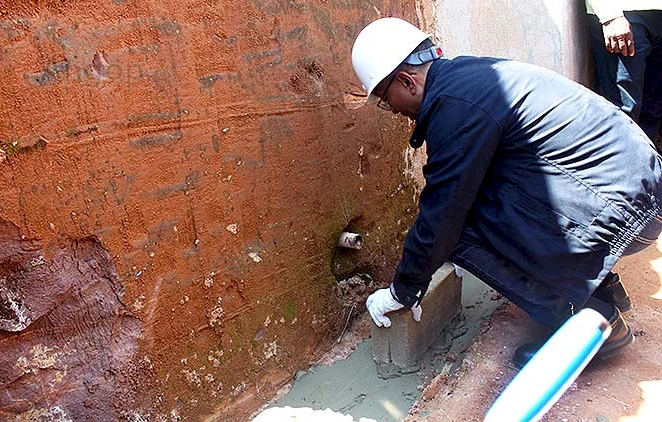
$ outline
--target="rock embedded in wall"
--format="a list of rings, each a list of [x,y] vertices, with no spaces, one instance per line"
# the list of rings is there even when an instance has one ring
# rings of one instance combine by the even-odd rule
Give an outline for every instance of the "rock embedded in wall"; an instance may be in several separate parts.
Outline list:
[[[116,412],[112,398],[123,389],[122,371],[135,357],[142,332],[140,321],[128,312],[122,300],[122,290],[109,255],[94,238],[76,240],[53,248],[43,249],[39,242],[20,235],[16,227],[5,221],[0,221],[0,339],[3,351],[0,355],[0,399],[0,419],[15,417],[29,420],[59,416],[57,420],[86,419],[103,420]],[[148,380],[150,375],[147,370],[143,375]]]

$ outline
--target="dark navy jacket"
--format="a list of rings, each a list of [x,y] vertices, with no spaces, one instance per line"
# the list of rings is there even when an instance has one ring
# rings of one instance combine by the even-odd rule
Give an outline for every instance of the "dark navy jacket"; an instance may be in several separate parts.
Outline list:
[[[428,73],[423,100],[410,143],[416,148],[426,142],[428,160],[423,169],[426,184],[420,196],[419,213],[405,240],[403,254],[392,286],[399,300],[409,307],[416,301],[415,293],[426,289],[434,272],[445,261],[450,260],[466,268],[498,273],[496,266],[514,266],[517,276],[501,276],[500,284],[514,286],[532,281],[546,286],[576,306],[581,306],[642,228],[660,213],[662,194],[662,163],[652,144],[636,124],[610,103],[582,86],[552,71],[520,62],[490,58],[460,57],[451,60],[441,59],[433,62]],[[470,247],[489,250],[490,254],[463,254],[461,259],[453,256],[454,250],[466,240],[474,243]],[[485,256],[499,257],[500,261]]]

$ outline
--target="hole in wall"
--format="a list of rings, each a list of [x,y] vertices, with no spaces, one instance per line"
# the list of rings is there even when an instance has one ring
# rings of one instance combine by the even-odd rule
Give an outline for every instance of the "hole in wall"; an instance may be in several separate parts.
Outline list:
[[[370,257],[370,248],[364,235],[366,229],[360,217],[351,220],[336,236],[339,242],[335,244],[334,254],[331,263],[331,270],[337,282],[337,292],[343,307],[350,308],[357,306],[363,306],[367,297],[372,290],[373,280],[373,268],[369,261]],[[339,243],[345,244],[345,246],[340,245]]]

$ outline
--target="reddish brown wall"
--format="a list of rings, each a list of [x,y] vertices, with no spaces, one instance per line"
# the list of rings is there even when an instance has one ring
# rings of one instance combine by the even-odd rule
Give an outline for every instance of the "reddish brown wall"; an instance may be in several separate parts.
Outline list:
[[[211,418],[241,421],[341,334],[350,312],[362,312],[364,290],[338,288],[338,281],[356,273],[370,272],[378,285],[388,283],[415,205],[412,184],[403,174],[406,124],[373,108],[347,109],[343,97],[358,90],[348,59],[352,40],[363,25],[379,16],[396,15],[416,21],[412,3],[404,1],[246,1],[17,0],[0,5],[0,293],[0,419],[68,416],[75,420]],[[336,237],[346,228],[364,233],[365,246],[360,252],[336,249]]]

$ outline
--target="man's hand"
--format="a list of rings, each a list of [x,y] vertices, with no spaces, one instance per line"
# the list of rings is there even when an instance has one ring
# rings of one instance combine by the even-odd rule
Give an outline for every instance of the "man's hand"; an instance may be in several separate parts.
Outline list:
[[[634,56],[635,52],[634,37],[630,23],[624,16],[621,16],[604,23],[602,27],[605,42],[605,46],[608,51],[615,54],[620,54],[624,56]]]
[[[366,301],[367,308],[373,320],[378,327],[390,327],[391,323],[390,319],[385,314],[392,311],[398,310],[404,307],[403,305],[393,298],[389,288],[384,288],[376,291],[369,296]],[[416,305],[411,308],[412,316],[415,321],[420,321],[422,312],[420,305]]]

